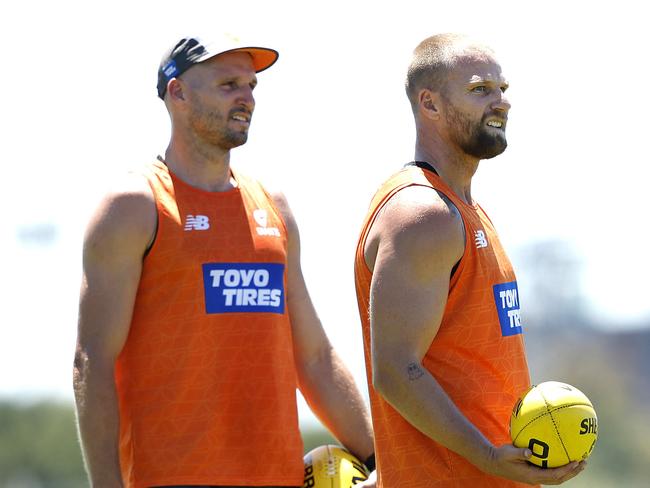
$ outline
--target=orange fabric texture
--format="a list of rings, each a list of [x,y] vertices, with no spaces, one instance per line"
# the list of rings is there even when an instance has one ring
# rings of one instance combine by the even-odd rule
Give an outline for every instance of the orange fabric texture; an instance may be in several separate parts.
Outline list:
[[[154,193],[158,212],[157,238],[144,261],[130,332],[115,369],[120,411],[120,458],[125,485],[134,488],[165,485],[301,485],[303,480],[302,443],[298,425],[296,398],[297,381],[293,356],[291,328],[286,303],[287,236],[283,220],[261,185],[237,173],[233,173],[238,188],[224,192],[207,192],[192,187],[177,179],[162,162],[153,162],[144,172]]]
[[[372,275],[365,262],[364,251],[367,236],[378,213],[388,200],[402,189],[414,185],[434,188],[449,198],[458,209],[464,222],[466,241],[464,254],[450,282],[448,300],[440,327],[423,360],[423,365],[436,379],[467,418],[495,445],[511,444],[508,428],[511,411],[519,395],[529,387],[529,375],[519,317],[519,302],[515,276],[510,263],[500,244],[492,223],[480,207],[466,204],[433,172],[410,166],[392,176],[374,196],[358,242],[355,264],[356,288],[363,333],[364,349],[375,435],[376,456],[380,488],[488,487],[519,487],[528,486],[487,475],[463,458],[427,437],[409,423],[373,389],[370,340],[369,298]]]

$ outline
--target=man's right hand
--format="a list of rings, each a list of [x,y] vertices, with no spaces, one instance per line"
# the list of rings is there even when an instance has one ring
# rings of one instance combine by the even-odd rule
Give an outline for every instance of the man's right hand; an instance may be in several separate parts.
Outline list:
[[[577,462],[573,462],[561,467],[553,468],[542,468],[528,462],[532,454],[530,450],[525,448],[519,448],[507,444],[502,446],[492,448],[487,464],[482,469],[487,472],[496,476],[517,481],[531,484],[558,485],[576,476],[586,468],[586,461]]]

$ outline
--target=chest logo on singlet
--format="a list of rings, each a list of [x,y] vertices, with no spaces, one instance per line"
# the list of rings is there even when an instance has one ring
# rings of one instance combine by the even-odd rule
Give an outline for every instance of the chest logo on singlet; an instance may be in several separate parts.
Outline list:
[[[208,230],[210,226],[208,217],[203,215],[187,215],[184,228],[185,231],[200,230]]]
[[[484,231],[482,230],[477,230],[474,232],[475,236],[475,244],[477,249],[484,248],[488,246],[488,243],[487,238]]]
[[[493,285],[493,291],[496,307],[498,314],[502,336],[509,336],[523,333],[522,332],[519,297],[517,281]]]
[[[206,313],[210,314],[248,312],[284,313],[284,271],[285,265],[280,263],[206,263],[202,265],[205,296]]]
[[[280,235],[279,229],[276,227],[268,227],[268,214],[266,209],[257,209],[253,211],[253,216],[258,226],[256,229],[258,235],[265,236],[274,236],[279,237]]]

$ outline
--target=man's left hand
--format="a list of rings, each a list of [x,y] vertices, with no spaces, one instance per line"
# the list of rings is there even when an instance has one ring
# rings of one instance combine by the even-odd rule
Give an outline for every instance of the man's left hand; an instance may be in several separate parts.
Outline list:
[[[355,484],[354,487],[357,488],[376,488],[376,471],[372,471],[367,480],[364,481],[360,483]]]

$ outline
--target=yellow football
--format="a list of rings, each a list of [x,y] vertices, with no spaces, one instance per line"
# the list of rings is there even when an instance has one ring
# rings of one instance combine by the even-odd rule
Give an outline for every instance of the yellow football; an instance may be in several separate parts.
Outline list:
[[[368,479],[369,473],[365,465],[343,447],[334,445],[325,445],[314,448],[304,456],[304,465],[305,469],[304,484],[304,488],[349,488],[355,484]]]
[[[514,446],[528,448],[532,451],[531,462],[544,468],[559,467],[574,461],[584,460],[591,454],[598,436],[598,423],[596,413],[590,400],[578,389],[565,383],[549,381],[532,387],[515,403],[510,421],[510,433]]]

